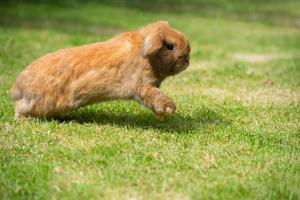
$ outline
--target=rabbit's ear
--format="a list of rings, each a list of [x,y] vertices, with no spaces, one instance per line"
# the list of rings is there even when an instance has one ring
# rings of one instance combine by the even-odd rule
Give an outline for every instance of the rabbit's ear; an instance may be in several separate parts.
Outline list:
[[[155,54],[162,46],[163,44],[163,39],[159,33],[155,33],[157,34],[149,34],[149,35],[145,37],[144,44],[141,52],[143,57],[145,58]]]
[[[146,26],[144,29],[149,34],[145,37],[144,44],[142,50],[142,56],[145,58],[150,56],[154,54],[161,48],[163,44],[164,38],[162,33],[164,33],[164,30],[170,27],[168,21],[157,21]]]
[[[150,24],[145,27],[150,27],[155,29],[159,29],[163,27],[169,27],[170,26],[168,21],[167,21],[161,20],[163,21],[158,21]]]

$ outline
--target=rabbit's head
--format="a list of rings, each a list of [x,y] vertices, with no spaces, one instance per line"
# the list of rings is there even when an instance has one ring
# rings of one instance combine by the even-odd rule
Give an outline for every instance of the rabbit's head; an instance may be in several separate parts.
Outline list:
[[[187,68],[189,64],[190,57],[190,53],[191,49],[188,40],[184,34],[172,28],[167,21],[160,21],[148,25],[142,29],[145,35],[144,44],[141,53],[144,58],[148,59],[155,71],[159,73],[164,76],[174,75],[179,73]]]

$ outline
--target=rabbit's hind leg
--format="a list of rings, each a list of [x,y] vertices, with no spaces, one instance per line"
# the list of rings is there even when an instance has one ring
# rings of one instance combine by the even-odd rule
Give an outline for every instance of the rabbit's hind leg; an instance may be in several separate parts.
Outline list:
[[[21,99],[16,101],[15,104],[15,112],[14,119],[17,120],[21,118],[28,117],[31,111],[33,106],[31,102],[25,98],[24,97]]]

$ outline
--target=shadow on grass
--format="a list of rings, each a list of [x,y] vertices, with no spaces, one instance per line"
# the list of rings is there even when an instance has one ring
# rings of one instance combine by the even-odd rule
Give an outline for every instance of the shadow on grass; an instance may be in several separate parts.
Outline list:
[[[197,130],[208,131],[212,131],[213,128],[219,126],[226,126],[231,124],[230,120],[226,119],[220,114],[210,109],[206,108],[199,110],[195,110],[192,114],[185,116],[178,114],[166,117],[164,121],[158,121],[153,114],[149,113],[134,114],[130,113],[115,113],[104,111],[96,111],[83,109],[82,111],[74,112],[61,119],[55,119],[62,123],[66,123],[93,124],[95,123],[99,125],[110,125],[122,127],[138,128],[145,129],[155,129],[161,131],[177,133],[188,133]]]

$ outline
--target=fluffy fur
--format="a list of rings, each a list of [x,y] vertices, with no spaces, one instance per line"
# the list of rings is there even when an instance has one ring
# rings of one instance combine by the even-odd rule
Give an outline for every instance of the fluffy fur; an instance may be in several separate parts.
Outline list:
[[[26,67],[26,68],[19,76],[16,82],[11,89],[11,96],[15,105],[15,118],[31,116],[36,117],[52,117],[59,116],[71,110],[90,104],[103,101],[117,99],[133,99],[152,110],[161,120],[166,115],[175,112],[176,106],[171,99],[163,94],[159,89],[161,82],[168,76],[177,74],[187,68],[189,64],[190,45],[186,37],[181,33],[170,27],[169,23],[165,21],[160,21],[148,25],[136,31],[128,32],[118,35],[107,41],[90,44],[78,47],[63,49],[44,55]]]

